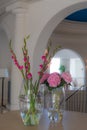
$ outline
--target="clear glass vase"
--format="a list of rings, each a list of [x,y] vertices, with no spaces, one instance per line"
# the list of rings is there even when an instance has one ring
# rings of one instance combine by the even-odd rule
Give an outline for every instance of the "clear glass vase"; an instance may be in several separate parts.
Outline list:
[[[24,125],[28,126],[26,125],[38,125],[43,112],[44,102],[44,97],[42,92],[40,90],[37,94],[36,96],[33,92],[30,92],[30,88],[29,85],[26,92],[24,87],[25,83],[23,82],[20,92],[19,97],[19,101],[20,113],[22,120],[24,124]]]
[[[47,109],[48,117],[51,123],[56,123],[61,122],[63,118],[63,114],[65,107],[65,91],[63,87],[58,87],[60,88],[56,88],[52,90],[50,90],[46,88],[44,93],[45,97],[44,95],[45,100],[44,98],[45,102],[44,100],[45,104],[45,108]]]

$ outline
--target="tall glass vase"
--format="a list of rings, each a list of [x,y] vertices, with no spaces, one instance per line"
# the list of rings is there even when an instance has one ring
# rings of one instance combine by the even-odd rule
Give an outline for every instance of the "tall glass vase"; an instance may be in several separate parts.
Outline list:
[[[22,84],[19,96],[19,101],[20,113],[22,120],[25,126],[26,125],[38,125],[42,114],[43,112],[43,104],[44,106],[43,101],[44,103],[43,99],[44,100],[43,94],[40,90],[37,94],[36,96],[32,91],[30,93],[30,85],[29,87],[28,85],[26,90],[24,86],[26,86],[25,81],[23,81],[23,84]]]
[[[45,91],[44,95],[45,93],[45,108],[47,109],[48,117],[50,121],[50,122],[55,123],[61,122],[63,118],[63,114],[65,106],[65,92],[64,88],[61,87],[57,88],[56,88],[52,90],[47,89],[46,87]]]

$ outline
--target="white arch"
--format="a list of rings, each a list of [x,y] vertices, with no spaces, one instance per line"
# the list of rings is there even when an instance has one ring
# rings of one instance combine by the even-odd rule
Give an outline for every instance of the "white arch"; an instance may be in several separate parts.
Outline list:
[[[64,8],[61,9],[60,12],[58,11],[53,15],[52,13],[52,17],[51,15],[49,20],[48,18],[47,24],[46,22],[38,37],[38,39],[36,43],[36,45],[34,49],[33,62],[33,73],[37,72],[38,68],[38,65],[40,61],[39,59],[42,54],[42,51],[43,53],[45,47],[46,47],[48,39],[49,39],[53,31],[60,22],[66,17],[70,14],[78,10],[85,8],[87,8],[87,1],[83,1],[81,2],[80,0],[80,2],[73,4],[69,6],[69,5]],[[38,47],[42,48],[38,50]],[[37,51],[37,56],[36,54]]]
[[[70,57],[75,58],[80,58],[81,61],[83,66],[84,72],[83,70],[84,74],[84,85],[86,85],[86,69],[84,61],[81,56],[80,54],[79,54],[75,51],[74,50],[65,48],[66,49],[62,49],[57,52],[54,57],[59,57],[66,58],[64,57],[68,58],[72,58]]]

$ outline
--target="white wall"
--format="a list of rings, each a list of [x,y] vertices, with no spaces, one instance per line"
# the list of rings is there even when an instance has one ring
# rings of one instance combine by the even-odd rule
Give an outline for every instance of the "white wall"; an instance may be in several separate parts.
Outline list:
[[[9,13],[6,15],[7,14],[3,15],[4,16],[0,18],[0,68],[7,68],[9,72],[9,79],[11,75],[11,68],[12,64],[10,51],[9,47],[9,43],[11,39],[13,42],[14,32],[14,18],[15,18],[13,14],[9,14]]]
[[[9,41],[7,37],[5,32],[1,29],[0,30],[0,70],[1,68],[5,68],[9,69],[10,72],[11,65],[11,61],[9,47]]]

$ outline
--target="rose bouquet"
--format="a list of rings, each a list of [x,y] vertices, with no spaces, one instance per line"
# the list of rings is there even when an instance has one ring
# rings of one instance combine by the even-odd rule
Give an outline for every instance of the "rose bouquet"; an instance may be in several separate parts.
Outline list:
[[[41,84],[45,84],[44,89],[45,87],[45,108],[47,108],[48,112],[48,116],[51,122],[60,122],[62,119],[63,115],[63,111],[65,108],[65,87],[69,85],[70,85],[70,84],[72,80],[70,73],[66,72],[61,73],[63,74],[56,73],[58,72],[54,72],[50,74],[48,73],[44,73],[41,79],[40,78],[40,82]]]
[[[66,72],[64,72],[61,74],[60,74],[56,72],[50,74],[48,73],[44,73],[41,79],[40,80],[41,85],[42,84],[46,84],[47,85],[49,90],[56,89],[54,88],[64,87],[68,85],[70,85],[71,81],[72,81],[72,77],[71,77],[70,73]]]

